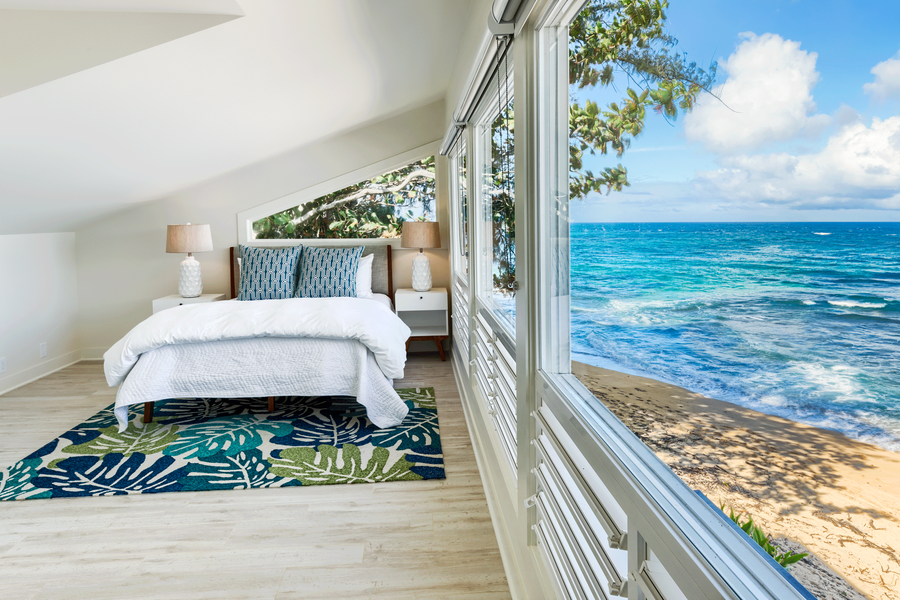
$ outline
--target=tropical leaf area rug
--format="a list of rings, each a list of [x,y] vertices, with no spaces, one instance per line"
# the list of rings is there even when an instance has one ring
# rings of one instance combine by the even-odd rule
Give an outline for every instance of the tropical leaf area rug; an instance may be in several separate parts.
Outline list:
[[[221,490],[445,478],[435,398],[433,388],[396,390],[411,410],[400,427],[379,429],[367,419],[365,409],[352,398],[278,398],[275,412],[267,413],[267,399],[206,399],[157,401],[153,423],[143,424],[135,415],[125,432],[119,433],[111,405],[7,469],[0,469],[0,501],[81,496],[97,496],[207,490]]]

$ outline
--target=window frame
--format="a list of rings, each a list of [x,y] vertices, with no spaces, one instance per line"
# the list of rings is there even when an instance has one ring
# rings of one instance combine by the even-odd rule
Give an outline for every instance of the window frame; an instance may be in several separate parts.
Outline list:
[[[528,91],[536,103],[528,108],[527,118],[535,124],[534,175],[536,229],[534,274],[538,283],[527,291],[536,308],[537,323],[532,334],[537,337],[536,367],[528,383],[536,391],[535,410],[550,409],[570,435],[570,450],[584,454],[593,470],[609,483],[618,504],[628,513],[628,580],[636,583],[634,589],[629,585],[628,598],[639,598],[643,574],[663,564],[677,587],[669,597],[754,599],[761,598],[798,599],[805,597],[775,570],[772,561],[726,521],[718,510],[695,493],[571,373],[571,365],[568,285],[560,285],[560,269],[569,267],[568,220],[559,221],[561,199],[568,209],[568,25],[588,2],[584,0],[557,0],[536,16],[531,34],[535,37],[529,61],[534,76]],[[568,282],[570,270],[562,277]]]
[[[450,221],[452,233],[451,249],[454,258],[453,265],[454,274],[468,282],[469,272],[469,257],[471,245],[470,237],[471,203],[469,198],[468,183],[470,177],[469,160],[465,136],[460,136],[449,155],[451,209],[455,215]],[[461,181],[460,175],[461,161],[466,161],[466,182]],[[465,210],[463,203],[463,194],[465,194]]]
[[[486,225],[483,212],[487,208],[484,179],[485,169],[492,169],[492,124],[500,114],[499,101],[500,90],[495,80],[501,75],[497,71],[488,86],[489,91],[481,99],[472,119],[472,147],[470,151],[467,173],[469,181],[470,247],[469,260],[478,262],[470,281],[477,313],[482,314],[512,357],[516,357],[515,318],[493,301],[493,242],[484,243],[492,237],[492,229]],[[504,81],[503,94],[514,103],[514,62],[510,46],[505,59],[508,63],[509,77]],[[490,263],[486,262],[485,250],[490,250]],[[491,290],[490,296],[485,294],[486,288]]]

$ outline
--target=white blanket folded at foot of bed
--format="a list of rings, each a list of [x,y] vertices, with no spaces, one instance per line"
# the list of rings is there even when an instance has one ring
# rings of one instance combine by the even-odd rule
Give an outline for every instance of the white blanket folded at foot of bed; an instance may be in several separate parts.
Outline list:
[[[411,333],[407,325],[386,307],[377,301],[357,298],[305,298],[299,299],[218,302],[180,306],[157,313],[137,325],[104,354],[104,369],[108,384],[112,387],[121,384],[142,353],[168,345],[268,337],[283,337],[357,340],[371,350],[384,375],[389,378],[402,378],[406,359],[405,344]]]
[[[391,386],[391,379],[403,377],[406,358],[405,343],[411,331],[388,307],[374,300],[351,298],[324,298],[221,302],[187,305],[165,310],[141,322],[104,354],[104,370],[109,386],[119,385],[115,410],[121,430],[127,425],[127,406],[168,398],[341,395],[354,396],[367,407],[370,420],[379,427],[396,426],[408,411]]]
[[[128,425],[128,406],[169,398],[237,398],[271,396],[354,396],[367,410],[368,418],[379,428],[399,426],[409,410],[379,368],[372,353],[361,343],[350,340],[297,339],[293,338],[258,338],[165,346],[143,354],[117,392],[115,414],[122,432]]]

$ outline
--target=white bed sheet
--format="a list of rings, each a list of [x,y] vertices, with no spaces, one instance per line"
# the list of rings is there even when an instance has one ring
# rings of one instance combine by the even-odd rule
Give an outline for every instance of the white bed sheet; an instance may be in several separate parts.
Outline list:
[[[374,293],[372,299],[376,300],[388,308],[392,312],[394,312],[393,306],[390,297],[384,294]]]

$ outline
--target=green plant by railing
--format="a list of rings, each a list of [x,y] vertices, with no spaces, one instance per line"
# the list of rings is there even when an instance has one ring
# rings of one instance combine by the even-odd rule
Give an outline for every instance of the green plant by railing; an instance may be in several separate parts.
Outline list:
[[[770,538],[763,530],[754,523],[752,518],[747,514],[747,521],[742,523],[741,520],[742,514],[737,514],[731,509],[727,514],[732,521],[736,524],[761,547],[777,562],[782,566],[786,568],[808,556],[808,553],[797,553],[791,552],[779,553],[777,548],[771,543]],[[725,513],[725,505],[723,504],[720,509]]]

